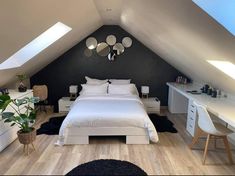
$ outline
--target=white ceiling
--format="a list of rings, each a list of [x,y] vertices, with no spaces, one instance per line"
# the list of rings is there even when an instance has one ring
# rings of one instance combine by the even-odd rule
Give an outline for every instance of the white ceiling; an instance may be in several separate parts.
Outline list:
[[[3,71],[0,71],[0,86],[6,84],[19,73],[33,74],[51,62],[67,50],[104,24],[116,24],[120,26],[172,65],[190,77],[197,81],[206,82],[235,94],[235,80],[229,77],[206,62],[207,59],[218,60],[227,60],[235,63],[235,37],[199,8],[190,0],[43,0],[39,1],[21,0],[1,0],[0,11],[0,22],[1,26],[0,35],[0,62],[3,61],[58,21],[60,21],[73,28],[73,30],[65,36],[42,52],[40,54],[20,68]]]

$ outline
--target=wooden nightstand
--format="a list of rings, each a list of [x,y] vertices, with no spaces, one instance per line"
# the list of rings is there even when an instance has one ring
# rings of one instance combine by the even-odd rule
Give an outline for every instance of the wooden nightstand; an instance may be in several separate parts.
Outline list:
[[[148,114],[153,113],[160,114],[160,100],[158,98],[154,97],[151,97],[147,98],[143,98],[141,99],[146,109],[147,113],[150,113]]]
[[[63,98],[59,99],[58,103],[59,107],[59,112],[69,112],[72,104],[75,102],[73,101],[72,100],[71,102],[70,97],[61,97]]]

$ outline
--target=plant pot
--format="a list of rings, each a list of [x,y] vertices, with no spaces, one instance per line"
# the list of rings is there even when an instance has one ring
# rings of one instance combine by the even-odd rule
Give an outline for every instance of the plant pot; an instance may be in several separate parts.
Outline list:
[[[26,92],[27,91],[27,87],[25,86],[19,86],[18,89],[19,92]]]
[[[31,144],[34,140],[35,142],[36,136],[36,132],[35,128],[31,128],[33,129],[31,132],[23,133],[21,130],[17,131],[18,138],[20,143],[25,145],[27,144]]]

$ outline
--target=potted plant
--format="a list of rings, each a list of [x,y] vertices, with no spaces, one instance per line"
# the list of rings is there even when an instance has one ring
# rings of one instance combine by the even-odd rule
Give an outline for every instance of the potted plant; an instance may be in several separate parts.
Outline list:
[[[20,129],[17,133],[20,143],[24,144],[25,145],[32,144],[32,143],[36,138],[36,132],[35,128],[32,127],[32,125],[35,121],[36,117],[36,111],[32,108],[30,104],[39,102],[39,98],[38,97],[34,97],[28,98],[30,97],[25,97],[21,99],[11,99],[9,95],[0,95],[0,110],[2,118],[4,121],[4,123],[11,123],[11,126],[17,125]],[[8,107],[14,110],[14,112],[7,112],[7,107]]]
[[[27,91],[27,87],[24,85],[23,81],[27,79],[27,76],[24,74],[19,74],[21,75],[16,75],[18,79],[20,82],[19,86],[18,87],[19,92],[23,92]]]

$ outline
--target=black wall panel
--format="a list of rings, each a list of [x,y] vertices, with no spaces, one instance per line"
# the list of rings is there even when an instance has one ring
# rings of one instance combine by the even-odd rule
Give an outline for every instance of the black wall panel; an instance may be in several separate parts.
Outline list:
[[[117,39],[117,42],[121,42],[123,37],[128,36],[132,38],[133,42],[131,47],[126,49],[124,53],[117,57],[115,61],[110,61],[105,57],[98,56],[94,50],[91,57],[87,57],[83,54],[86,48],[85,39],[76,45],[57,59],[31,77],[31,86],[38,84],[47,84],[49,91],[49,103],[55,105],[55,110],[58,111],[57,102],[60,97],[69,95],[69,90],[68,92],[69,85],[74,84],[80,85],[81,83],[85,83],[85,76],[101,79],[112,78],[131,78],[132,82],[136,84],[139,91],[141,85],[146,85],[150,86],[150,96],[157,96],[161,101],[161,105],[167,105],[168,95],[168,89],[165,82],[174,81],[177,76],[182,74],[177,70],[166,62],[159,56],[146,47],[140,42],[128,33],[118,26],[103,26],[90,35],[96,38],[98,42],[105,41],[107,36],[111,34],[115,35]]]

